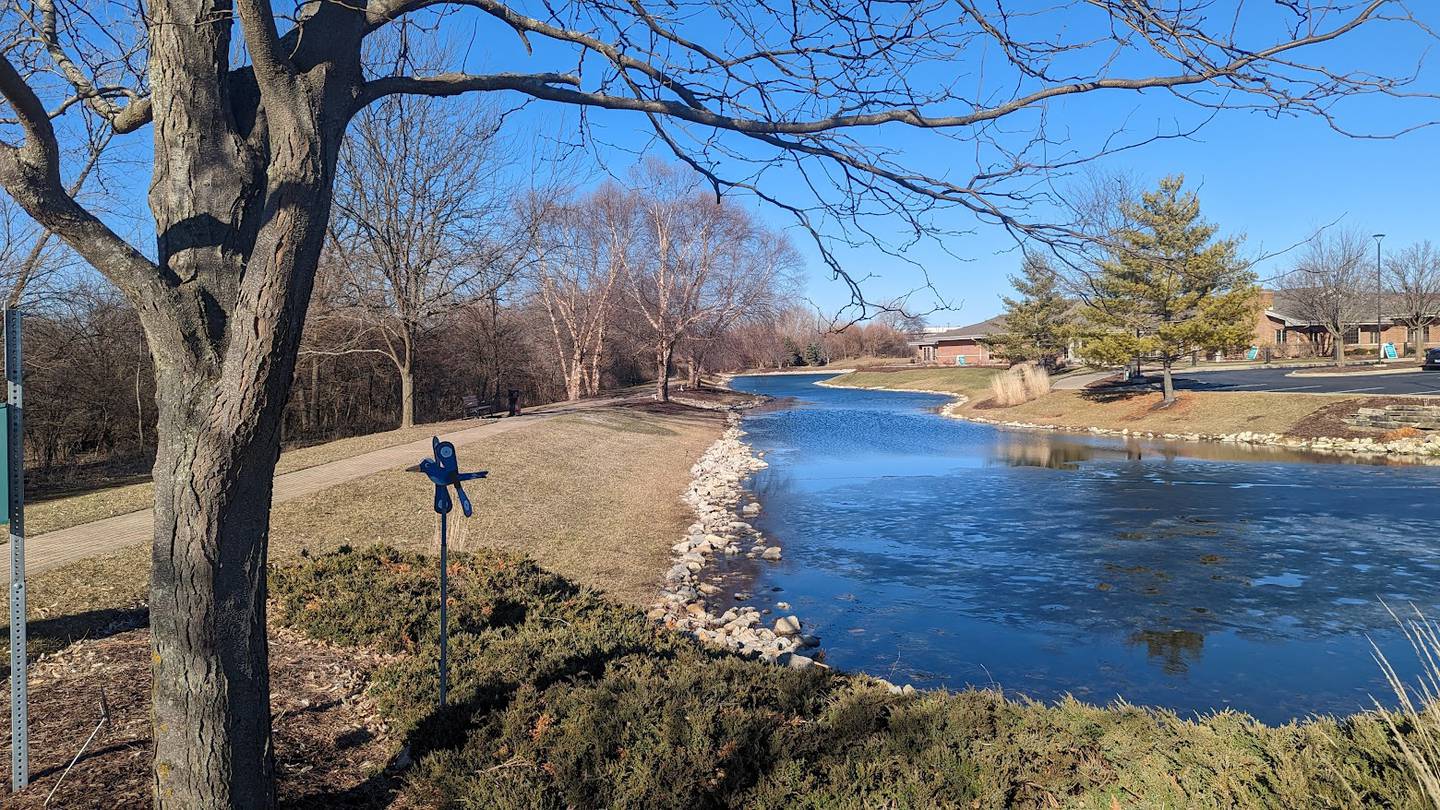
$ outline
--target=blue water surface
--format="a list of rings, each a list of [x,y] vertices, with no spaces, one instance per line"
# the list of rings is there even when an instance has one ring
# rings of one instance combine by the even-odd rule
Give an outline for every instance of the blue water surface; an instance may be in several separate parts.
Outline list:
[[[1440,619],[1440,468],[1339,462],[1335,457],[1209,444],[1171,443],[1003,430],[939,416],[945,396],[815,386],[828,375],[736,377],[736,389],[793,400],[745,416],[748,439],[771,465],[751,482],[765,509],[755,523],[785,550],[781,563],[744,563],[753,580],[742,602],[798,615],[821,636],[827,663],[925,687],[990,686],[1048,701],[1068,693],[1097,704],[1119,699],[1191,713],[1232,707],[1273,723],[1313,714],[1353,712],[1393,698],[1372,655],[1372,638],[1404,675],[1414,673],[1415,657],[1381,600],[1401,613],[1413,606]]]

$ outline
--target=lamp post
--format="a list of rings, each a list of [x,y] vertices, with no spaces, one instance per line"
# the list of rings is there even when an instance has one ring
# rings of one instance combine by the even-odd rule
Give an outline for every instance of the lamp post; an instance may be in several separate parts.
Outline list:
[[[1384,232],[1371,235],[1376,244],[1376,267],[1377,289],[1376,307],[1377,311],[1376,336],[1377,346],[1377,360],[1383,362],[1384,358],[1383,353],[1382,327],[1381,323],[1382,313],[1382,306],[1383,286],[1381,270],[1381,242],[1385,236]]]

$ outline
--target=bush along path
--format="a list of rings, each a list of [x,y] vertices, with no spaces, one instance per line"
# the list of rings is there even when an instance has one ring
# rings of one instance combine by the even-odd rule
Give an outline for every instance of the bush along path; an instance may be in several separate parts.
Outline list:
[[[1377,712],[1270,727],[1228,710],[1196,720],[1126,705],[1099,708],[1067,700],[1052,706],[1007,699],[993,691],[894,693],[876,680],[821,667],[783,668],[709,647],[523,560],[495,552],[454,555],[451,565],[451,706],[436,711],[437,583],[433,559],[378,547],[334,552],[275,571],[270,582],[276,622],[375,661],[366,696],[379,710],[394,748],[369,785],[401,807],[570,808],[1096,808],[1417,808],[1425,805],[1392,732]],[[1399,731],[1415,746],[1422,731],[1397,717]],[[352,786],[348,798],[377,795]]]

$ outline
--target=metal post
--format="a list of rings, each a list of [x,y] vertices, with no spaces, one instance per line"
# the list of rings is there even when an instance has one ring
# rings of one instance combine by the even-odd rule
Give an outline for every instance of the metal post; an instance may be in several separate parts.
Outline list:
[[[442,707],[447,704],[448,678],[448,620],[447,613],[448,591],[447,528],[447,512],[440,512],[440,618],[439,687],[439,702]]]
[[[6,418],[9,540],[11,549],[10,614],[11,691],[12,791],[18,792],[28,786],[29,776],[28,743],[28,685],[23,496],[24,492],[23,459],[24,455],[21,338],[21,313],[14,309],[4,311],[4,358],[7,392]]]
[[[1381,319],[1382,321],[1382,307],[1383,285],[1381,269],[1381,242],[1386,234],[1373,234],[1376,243],[1377,253],[1376,269],[1377,285],[1377,297],[1376,301],[1377,313],[1376,333],[1377,355],[1377,360],[1383,362],[1384,358]]]

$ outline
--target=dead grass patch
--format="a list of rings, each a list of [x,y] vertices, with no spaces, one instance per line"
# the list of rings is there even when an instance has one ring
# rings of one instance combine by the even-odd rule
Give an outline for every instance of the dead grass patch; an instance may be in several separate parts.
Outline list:
[[[153,484],[146,480],[136,483],[109,487],[87,492],[37,500],[26,505],[27,532],[31,535],[37,535],[150,508],[153,504]],[[276,475],[283,474],[473,426],[476,420],[455,420],[347,438],[283,451],[277,464]]]
[[[1035,400],[1009,408],[987,408],[984,413],[988,418],[1055,425],[1080,429],[1095,427],[1116,430],[1125,429],[1163,433],[1231,433],[1243,431],[1266,433],[1291,433],[1295,427],[1325,408],[1348,409],[1346,415],[1352,414],[1361,399],[1350,397],[1300,396],[1267,393],[1189,392],[1181,394],[1176,403],[1168,408],[1159,408],[1161,393],[1139,390],[1103,390],[1057,391]]]
[[[646,403],[593,409],[557,416],[531,428],[499,434],[457,448],[464,469],[489,469],[490,477],[466,488],[477,508],[474,518],[453,520],[451,538],[458,548],[492,547],[532,556],[547,567],[637,605],[650,600],[670,556],[670,547],[693,517],[680,499],[689,482],[689,467],[723,429],[722,414],[675,404]],[[397,470],[375,474],[311,496],[278,505],[272,515],[272,559],[291,560],[302,548],[319,553],[346,544],[360,546],[380,542],[415,550],[429,550],[435,542],[437,527],[426,486],[418,474]]]
[[[974,400],[988,393],[991,379],[1004,370],[993,368],[954,368],[928,368],[892,370],[876,369],[855,372],[835,378],[831,383],[838,386],[880,389],[901,389],[905,388],[938,391],[962,395]]]

